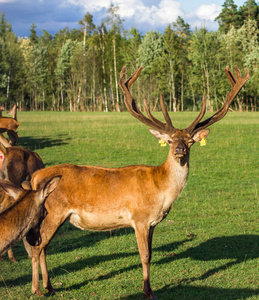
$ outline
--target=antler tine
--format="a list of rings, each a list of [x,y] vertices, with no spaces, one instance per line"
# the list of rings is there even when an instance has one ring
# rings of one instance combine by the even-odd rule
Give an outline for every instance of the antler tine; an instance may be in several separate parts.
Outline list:
[[[125,104],[127,108],[132,115],[133,116],[143,123],[161,132],[171,132],[175,129],[174,128],[171,123],[171,119],[169,123],[168,119],[169,117],[167,113],[167,117],[165,112],[166,110],[164,104],[162,108],[166,121],[166,124],[158,120],[152,115],[148,106],[146,100],[144,100],[144,104],[145,110],[149,118],[146,117],[138,108],[136,104],[129,91],[129,87],[133,84],[140,74],[143,68],[144,67],[141,67],[135,72],[125,81],[125,67],[123,67],[120,73],[120,78],[119,85],[122,90],[124,94],[124,98]]]
[[[185,129],[187,132],[192,133],[194,129],[195,129],[197,125],[201,120],[205,114],[206,110],[206,95],[204,91],[202,103],[202,107],[200,112],[196,119]]]
[[[151,119],[159,128],[163,129],[165,124],[160,121],[154,117],[151,113],[148,105],[146,99],[144,99],[144,108],[150,120]]]
[[[236,75],[236,79],[234,76],[229,67],[228,66],[225,68],[225,72],[230,83],[232,88],[230,92],[227,92],[226,96],[226,100],[220,109],[211,117],[207,119],[202,122],[196,124],[191,133],[193,135],[199,130],[200,130],[207,127],[220,120],[226,115],[231,104],[245,83],[250,79],[249,70],[250,69],[246,69],[246,72],[244,77],[241,76],[241,73],[237,66],[235,66]]]
[[[144,99],[144,106],[145,110],[148,115],[148,117],[162,129],[166,128],[167,131],[173,132],[175,129],[172,124],[171,120],[166,109],[161,93],[160,95],[160,103],[161,107],[166,123],[167,124],[165,124],[157,119],[151,114],[150,110],[146,101],[146,99]]]
[[[167,110],[164,103],[162,95],[160,93],[160,105],[165,119],[167,128],[169,130],[174,130],[174,127],[173,126]]]

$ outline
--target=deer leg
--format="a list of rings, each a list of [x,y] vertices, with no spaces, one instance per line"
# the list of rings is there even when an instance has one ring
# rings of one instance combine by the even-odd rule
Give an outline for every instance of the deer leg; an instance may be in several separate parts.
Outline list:
[[[32,291],[31,289],[33,295],[34,294],[39,296],[43,296],[43,294],[40,289],[39,284],[39,261],[40,251],[39,247],[32,247]]]
[[[40,265],[42,273],[43,287],[51,294],[55,294],[55,291],[51,284],[49,277],[47,268],[46,255],[47,245],[42,251],[40,255]]]
[[[39,263],[41,268],[42,273],[43,287],[50,293],[54,294],[55,292],[51,284],[48,273],[46,259],[46,254],[47,248],[50,242],[58,230],[65,221],[66,217],[64,216],[61,218],[52,214],[50,212],[46,217],[43,222],[40,230],[41,238],[41,244],[38,246],[31,247],[32,249],[32,293],[38,295],[43,295],[40,289],[39,284]]]
[[[147,299],[156,299],[156,298],[151,288],[150,283],[150,264],[152,252],[152,239],[154,228],[154,227],[150,228],[146,228],[146,227],[141,225],[135,227],[135,231],[139,250],[143,271],[143,291]]]
[[[27,241],[25,236],[23,239],[24,246],[29,258],[33,257],[32,256],[32,253],[31,246]]]
[[[14,254],[12,250],[12,249],[11,247],[8,251],[8,256],[10,261],[15,262],[16,262],[16,260]]]

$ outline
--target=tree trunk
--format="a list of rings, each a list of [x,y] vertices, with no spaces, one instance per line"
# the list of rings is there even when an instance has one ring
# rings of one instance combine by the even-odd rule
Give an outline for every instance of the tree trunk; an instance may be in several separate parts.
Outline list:
[[[116,60],[116,50],[115,35],[114,36],[113,41],[114,63],[114,72],[115,80],[116,96],[116,102],[117,100],[116,105],[117,106],[116,109],[119,113],[120,112],[119,99],[118,87],[117,76]]]
[[[183,68],[181,71],[182,75],[181,73],[182,77],[181,75],[181,111],[183,111],[183,98],[184,86],[183,82],[184,84]]]

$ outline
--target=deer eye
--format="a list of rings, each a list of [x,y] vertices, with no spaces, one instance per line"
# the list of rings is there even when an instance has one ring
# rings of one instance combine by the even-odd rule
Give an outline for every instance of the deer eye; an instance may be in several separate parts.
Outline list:
[[[169,145],[170,144],[172,143],[172,140],[169,140],[167,141]]]

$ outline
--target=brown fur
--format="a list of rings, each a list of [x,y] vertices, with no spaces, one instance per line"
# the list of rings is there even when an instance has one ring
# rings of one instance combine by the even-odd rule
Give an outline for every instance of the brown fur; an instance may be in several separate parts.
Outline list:
[[[17,146],[5,148],[0,143],[0,154],[2,157],[0,161],[0,179],[6,179],[10,181],[20,187],[23,181],[30,180],[32,175],[35,171],[39,169],[44,168],[44,164],[38,154],[29,150]],[[16,200],[1,189],[0,190],[0,213],[5,210],[9,208]],[[12,249],[8,249],[8,256],[11,261],[16,261]],[[25,243],[25,247],[29,255],[31,255],[30,251],[30,247]]]
[[[26,235],[29,230],[38,224],[39,220],[42,215],[44,207],[44,202],[49,193],[53,191],[57,185],[61,177],[55,177],[50,180],[45,178],[39,185],[39,189],[36,191],[30,190],[30,191],[20,188],[5,180],[0,181],[0,186],[15,199],[15,203],[10,207],[6,210],[0,214],[0,254],[4,253],[8,248],[21,239]]]

